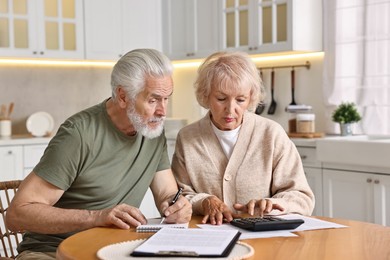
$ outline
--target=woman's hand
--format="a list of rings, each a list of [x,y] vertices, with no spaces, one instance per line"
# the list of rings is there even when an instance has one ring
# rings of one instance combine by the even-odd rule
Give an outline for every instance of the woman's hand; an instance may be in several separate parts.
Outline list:
[[[202,201],[202,205],[204,217],[203,216],[202,223],[205,224],[209,220],[212,225],[220,225],[222,224],[224,219],[228,222],[232,221],[233,218],[232,213],[225,203],[224,203],[218,198],[214,196],[209,196]]]
[[[233,205],[234,208],[239,211],[250,214],[251,216],[256,215],[261,217],[265,216],[263,215],[269,213],[274,209],[282,211],[284,210],[284,208],[278,204],[274,204],[270,199],[262,199],[258,200],[252,199],[245,205],[237,203]]]

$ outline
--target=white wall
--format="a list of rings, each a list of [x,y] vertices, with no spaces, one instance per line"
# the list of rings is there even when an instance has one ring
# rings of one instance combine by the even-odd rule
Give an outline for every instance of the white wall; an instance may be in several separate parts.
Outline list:
[[[111,95],[110,86],[110,79],[111,67],[66,66],[56,65],[11,65],[0,64],[0,104],[7,104],[14,102],[15,106],[12,118],[12,130],[13,134],[27,134],[26,121],[29,115],[38,111],[45,111],[49,113],[53,116],[55,123],[55,132],[63,121],[71,115],[83,109],[102,101]]]
[[[25,124],[27,117],[31,114],[38,111],[46,111],[53,115],[55,122],[55,131],[66,118],[83,109],[102,101],[111,95],[110,88],[110,81],[111,67],[101,67],[81,66],[73,67],[65,66],[8,65],[0,64],[0,104],[7,104],[11,101],[15,102],[15,109],[12,117],[13,125],[13,134],[26,134],[27,130]],[[296,64],[303,64],[308,60],[311,64],[310,69],[302,68],[296,68],[296,102],[302,104],[312,105],[316,116],[316,129],[319,133],[325,129],[324,107],[322,99],[322,55],[308,58],[285,59],[278,61],[261,61],[256,64],[261,67]],[[174,91],[167,116],[187,119],[189,123],[199,119],[202,115],[201,109],[197,102],[194,94],[193,83],[196,77],[197,67],[189,67],[185,68],[176,68],[174,74]],[[277,109],[274,115],[267,115],[268,105],[262,115],[271,118],[279,123],[288,131],[287,124],[290,115],[283,110],[291,101],[290,81],[290,69],[277,69],[275,76],[275,97],[277,104]],[[270,70],[263,72],[265,85],[268,93],[267,103],[269,106],[270,90]]]

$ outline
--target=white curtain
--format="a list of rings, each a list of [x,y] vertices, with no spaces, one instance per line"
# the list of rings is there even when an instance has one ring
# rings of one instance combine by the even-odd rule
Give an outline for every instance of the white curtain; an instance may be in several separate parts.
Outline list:
[[[354,102],[362,116],[362,121],[355,125],[355,133],[376,134],[390,134],[390,0],[323,0],[324,20],[324,88],[323,88],[326,107],[328,122],[332,122],[331,115],[336,106],[343,102]],[[331,133],[339,133],[336,123],[329,123],[326,130]]]

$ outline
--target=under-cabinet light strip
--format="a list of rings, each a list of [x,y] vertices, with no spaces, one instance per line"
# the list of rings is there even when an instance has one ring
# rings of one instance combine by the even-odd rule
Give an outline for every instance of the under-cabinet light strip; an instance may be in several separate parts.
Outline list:
[[[109,67],[113,67],[116,62],[110,61],[91,61],[85,60],[75,61],[57,60],[23,59],[0,59],[0,64],[11,65],[36,65],[51,66],[55,65],[62,66],[86,66]],[[284,61],[290,59],[308,58],[323,57],[324,53],[322,52],[317,52],[313,53],[306,53],[294,54],[262,56],[253,56],[252,59],[254,62],[279,61]],[[185,61],[173,61],[174,68],[198,67],[204,60],[187,60]]]

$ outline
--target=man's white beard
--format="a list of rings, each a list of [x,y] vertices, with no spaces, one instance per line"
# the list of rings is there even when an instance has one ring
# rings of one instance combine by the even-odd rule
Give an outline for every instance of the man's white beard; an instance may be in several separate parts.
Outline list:
[[[141,115],[140,115],[135,111],[135,107],[131,106],[127,111],[127,115],[135,130],[145,137],[151,139],[155,138],[161,135],[163,131],[163,128],[164,124],[163,124],[165,117],[154,117],[150,119],[145,123]],[[148,122],[160,122],[160,123],[157,127],[153,129],[148,126]]]

